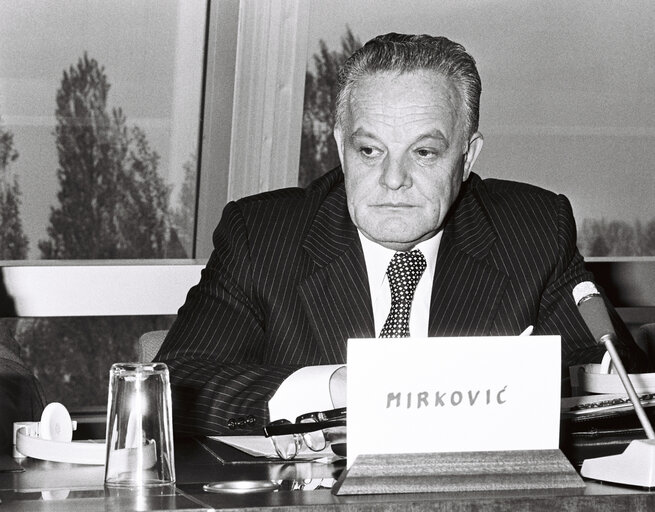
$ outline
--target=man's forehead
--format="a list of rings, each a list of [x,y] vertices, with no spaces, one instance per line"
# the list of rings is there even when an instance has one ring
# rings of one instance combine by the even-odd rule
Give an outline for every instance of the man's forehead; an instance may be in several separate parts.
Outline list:
[[[374,72],[363,76],[354,83],[350,95],[351,102],[373,96],[380,96],[401,101],[409,92],[447,96],[457,101],[461,99],[460,91],[454,81],[441,73],[430,69],[421,69],[407,72],[387,71]]]
[[[358,82],[351,92],[348,104],[349,127],[352,136],[371,135],[378,129],[394,128],[399,129],[406,127],[426,136],[442,137],[455,129],[461,108],[460,96],[451,81],[432,71],[399,74],[389,72],[373,74]]]

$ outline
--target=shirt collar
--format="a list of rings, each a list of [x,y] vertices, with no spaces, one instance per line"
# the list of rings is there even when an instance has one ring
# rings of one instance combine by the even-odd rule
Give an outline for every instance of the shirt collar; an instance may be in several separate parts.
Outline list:
[[[362,246],[366,263],[370,289],[381,286],[386,278],[386,271],[393,256],[397,251],[390,249],[370,240],[358,229],[358,233]],[[441,229],[435,236],[416,245],[413,249],[420,249],[426,260],[427,265],[425,273],[429,276],[434,276],[438,251],[443,232]]]

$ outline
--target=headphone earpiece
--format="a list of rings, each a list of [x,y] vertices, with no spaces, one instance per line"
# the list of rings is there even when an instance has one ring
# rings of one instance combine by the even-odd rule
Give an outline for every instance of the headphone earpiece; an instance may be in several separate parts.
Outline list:
[[[73,431],[75,426],[67,409],[60,403],[54,402],[49,404],[44,408],[39,425],[39,437],[42,439],[63,442],[71,442]]]

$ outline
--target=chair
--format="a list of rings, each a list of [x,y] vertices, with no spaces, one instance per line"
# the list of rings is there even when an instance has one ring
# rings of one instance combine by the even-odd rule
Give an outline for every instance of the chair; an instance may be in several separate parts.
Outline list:
[[[153,361],[169,330],[158,330],[147,332],[140,336],[139,341],[139,362],[149,362]]]

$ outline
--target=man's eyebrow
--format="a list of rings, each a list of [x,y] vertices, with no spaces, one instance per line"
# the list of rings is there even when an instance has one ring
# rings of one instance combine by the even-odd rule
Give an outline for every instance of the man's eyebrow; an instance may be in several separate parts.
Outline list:
[[[436,129],[436,130],[419,135],[412,144],[415,145],[427,140],[433,140],[437,143],[442,146],[445,152],[450,146],[450,142],[440,129]],[[358,127],[350,136],[351,143],[353,142],[358,138],[367,138],[375,140],[379,140],[375,134],[367,130]]]
[[[435,140],[436,141],[444,146],[444,150],[448,148],[450,144],[446,136],[439,130],[434,130],[436,131],[426,133],[421,135],[416,139],[415,144],[423,141],[427,139]]]
[[[378,140],[377,139],[377,137],[372,133],[368,131],[361,128],[359,128],[353,132],[352,133],[350,137],[352,141],[353,140],[360,137],[370,138]]]
[[[433,139],[441,141],[448,145],[448,140],[444,134],[439,129],[433,131],[424,133],[420,135],[416,138],[416,142],[426,139]],[[367,130],[360,128],[351,133],[350,139],[354,139],[359,137],[363,137],[377,139],[378,137],[373,133]]]

